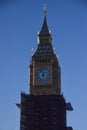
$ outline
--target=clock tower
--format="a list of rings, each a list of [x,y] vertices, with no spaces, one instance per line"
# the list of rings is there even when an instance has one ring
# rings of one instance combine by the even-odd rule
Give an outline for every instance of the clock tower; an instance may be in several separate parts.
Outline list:
[[[46,10],[44,10],[44,19],[42,27],[38,35],[38,45],[36,50],[32,57],[32,60],[30,64],[30,92],[34,95],[43,95],[60,94],[61,92],[61,83],[60,72],[61,72],[58,60],[56,54],[55,55],[54,50],[52,44],[52,38],[51,33],[48,27],[46,17]]]
[[[52,43],[52,36],[47,24],[46,15],[46,8],[44,8],[44,19],[43,24],[39,33],[38,34],[38,44],[36,50],[32,56],[29,68],[30,66],[30,94],[27,94],[23,92],[21,94],[21,102],[20,104],[16,104],[17,106],[20,110],[20,130],[72,130],[72,127],[68,127],[67,124],[66,115],[66,111],[70,110],[69,111],[73,110],[73,109],[70,102],[66,103],[66,102],[62,94],[61,93],[61,71],[58,59],[54,51]]]

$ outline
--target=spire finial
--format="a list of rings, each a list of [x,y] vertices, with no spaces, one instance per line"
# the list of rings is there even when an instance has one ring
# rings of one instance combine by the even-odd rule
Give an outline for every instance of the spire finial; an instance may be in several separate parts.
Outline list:
[[[44,4],[44,16],[46,16],[46,4]]]

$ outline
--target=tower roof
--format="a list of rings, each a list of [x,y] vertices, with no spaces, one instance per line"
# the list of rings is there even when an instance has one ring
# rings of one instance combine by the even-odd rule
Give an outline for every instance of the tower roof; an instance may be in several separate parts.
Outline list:
[[[44,19],[42,27],[39,33],[39,36],[46,36],[51,35],[49,31],[48,24],[47,26],[46,13],[46,6],[44,6]]]

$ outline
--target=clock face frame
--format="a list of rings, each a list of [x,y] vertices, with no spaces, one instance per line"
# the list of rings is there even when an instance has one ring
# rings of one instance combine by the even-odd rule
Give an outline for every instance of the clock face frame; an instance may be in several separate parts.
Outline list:
[[[40,83],[44,83],[48,81],[49,80],[51,75],[50,71],[46,68],[41,68],[37,70],[35,74],[35,76],[36,80],[40,82]]]

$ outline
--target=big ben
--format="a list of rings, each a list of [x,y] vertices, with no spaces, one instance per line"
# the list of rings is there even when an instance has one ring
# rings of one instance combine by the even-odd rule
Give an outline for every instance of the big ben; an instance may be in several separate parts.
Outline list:
[[[30,65],[30,90],[32,94],[37,95],[46,95],[55,94],[59,94],[61,93],[61,89],[60,68],[58,61],[58,60],[55,53],[54,52],[52,44],[52,37],[49,29],[47,24],[46,17],[46,10],[44,10],[44,19],[42,27],[38,35],[38,45],[36,50],[32,57],[32,63]]]
[[[70,103],[66,103],[66,102],[61,91],[61,70],[58,59],[54,51],[52,43],[52,37],[51,32],[49,29],[46,18],[46,7],[44,7],[44,17],[43,24],[39,33],[38,34],[38,41],[36,50],[33,55],[32,54],[31,61],[29,66],[30,72],[30,94],[22,93],[21,94],[21,103],[16,105],[20,108],[20,130],[72,130],[72,127],[67,127],[66,112],[68,110],[73,110],[73,109]]]

